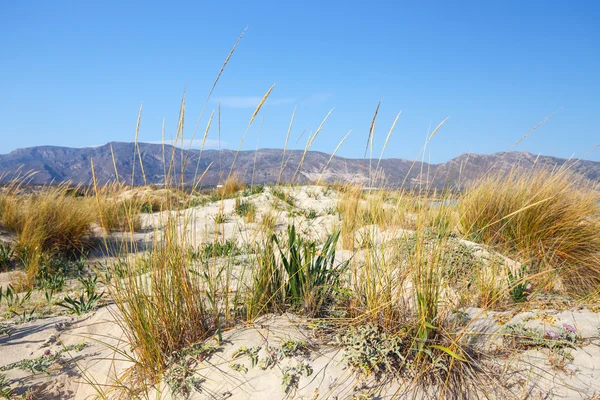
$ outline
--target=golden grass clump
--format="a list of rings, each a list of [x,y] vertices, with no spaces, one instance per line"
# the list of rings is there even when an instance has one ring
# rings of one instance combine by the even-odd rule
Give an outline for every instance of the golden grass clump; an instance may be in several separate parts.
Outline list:
[[[0,197],[0,224],[16,235],[16,250],[25,265],[25,280],[23,284],[27,287],[32,285],[41,265],[41,259],[43,255],[52,256],[58,254],[68,256],[79,253],[91,244],[91,234],[92,224],[97,221],[92,198],[75,196],[76,191],[70,190],[66,185],[56,187],[45,187],[35,194],[27,195],[8,192]]]
[[[555,283],[558,277],[571,291],[582,294],[590,290],[596,290],[600,282],[600,222],[599,193],[592,188],[581,178],[566,170],[538,170],[530,171],[514,170],[509,177],[498,175],[487,177],[475,183],[460,199],[459,206],[461,228],[464,234],[472,240],[491,245],[518,259],[527,265],[529,275],[537,274],[537,280],[547,285]]]
[[[245,184],[243,180],[237,174],[233,174],[227,178],[223,185],[217,189],[217,194],[222,197],[229,197],[245,188]]]
[[[93,199],[84,197],[80,198],[72,195],[66,187],[45,187],[38,193],[27,196],[8,194],[3,195],[0,199],[0,223],[8,230],[14,232],[17,236],[17,244],[19,248],[32,250],[37,249],[42,252],[59,253],[65,253],[78,251],[89,244],[91,228],[96,219],[93,210]]]
[[[128,200],[123,200],[107,199],[106,198],[99,200],[100,208],[99,220],[102,228],[108,232],[121,231],[135,232],[141,230],[140,206],[136,202]]]

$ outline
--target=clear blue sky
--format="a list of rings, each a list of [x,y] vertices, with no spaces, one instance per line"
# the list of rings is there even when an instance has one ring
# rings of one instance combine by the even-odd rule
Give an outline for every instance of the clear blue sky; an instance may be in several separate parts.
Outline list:
[[[167,137],[175,133],[180,98],[187,89],[187,136],[191,135],[204,100],[227,54],[242,30],[249,28],[219,82],[201,125],[220,99],[222,106],[221,133],[225,148],[236,148],[257,101],[275,81],[275,90],[249,131],[243,148],[255,149],[261,121],[265,117],[259,147],[283,147],[288,123],[294,107],[298,108],[291,144],[298,149],[304,146],[306,135],[296,144],[301,131],[315,129],[330,109],[335,107],[312,149],[331,152],[348,130],[353,131],[338,154],[353,157],[363,157],[369,127],[378,100],[382,100],[374,141],[377,156],[396,113],[403,111],[386,151],[386,157],[414,158],[420,151],[429,128],[447,117],[451,117],[427,148],[426,159],[439,163],[465,152],[488,153],[508,150],[523,134],[557,109],[564,108],[516,148],[520,150],[563,157],[582,156],[600,142],[600,1],[411,1],[368,2],[364,1],[242,2],[18,1],[0,0],[0,154],[19,148],[46,144],[79,147],[133,140],[138,108],[144,102],[140,141],[161,141],[161,120],[166,119]],[[213,146],[217,140],[216,124],[209,137]],[[600,160],[600,149],[586,158]]]

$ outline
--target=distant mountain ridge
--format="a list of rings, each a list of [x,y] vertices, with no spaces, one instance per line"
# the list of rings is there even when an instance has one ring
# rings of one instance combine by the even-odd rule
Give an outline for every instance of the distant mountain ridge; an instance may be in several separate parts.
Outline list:
[[[69,182],[76,184],[89,184],[92,180],[92,159],[97,182],[103,184],[116,181],[115,166],[121,182],[139,184],[164,184],[171,158],[173,158],[171,178],[180,183],[183,159],[186,164],[183,174],[185,184],[191,184],[205,172],[201,186],[211,186],[223,181],[229,172],[236,153],[231,150],[204,150],[199,160],[200,151],[196,149],[186,150],[167,145],[160,144],[138,143],[143,165],[142,171],[134,143],[113,142],[99,147],[75,148],[52,146],[40,146],[15,150],[8,154],[0,155],[0,181],[8,181],[31,171],[37,171],[29,181],[34,184]],[[571,169],[594,183],[600,183],[600,162],[585,160],[570,160],[546,156],[538,156],[524,152],[484,154],[465,154],[441,164],[431,164],[396,158],[382,159],[379,165],[386,186],[412,188],[424,185],[437,188],[464,186],[492,169],[505,173],[518,166],[527,169],[539,166],[553,168],[572,162]],[[233,171],[248,183],[276,183],[280,177],[282,182],[314,182],[321,178],[323,182],[369,182],[369,160],[345,158],[334,156],[324,172],[331,154],[308,150],[301,166],[304,150],[289,150],[284,154],[282,149],[261,149],[257,151],[242,151],[238,154]],[[371,171],[375,171],[378,161],[374,158],[371,162]],[[284,167],[280,176],[282,157]]]

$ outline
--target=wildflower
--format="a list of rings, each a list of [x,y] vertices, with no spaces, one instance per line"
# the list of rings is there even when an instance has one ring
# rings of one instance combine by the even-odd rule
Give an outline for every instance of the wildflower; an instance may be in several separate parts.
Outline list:
[[[577,333],[577,329],[571,325],[564,323],[562,325],[564,329],[574,334]]]
[[[51,355],[51,351],[48,349],[42,354],[45,356],[49,356]]]
[[[559,338],[557,334],[551,329],[546,329],[545,332],[545,336],[547,339],[554,340],[558,340]]]

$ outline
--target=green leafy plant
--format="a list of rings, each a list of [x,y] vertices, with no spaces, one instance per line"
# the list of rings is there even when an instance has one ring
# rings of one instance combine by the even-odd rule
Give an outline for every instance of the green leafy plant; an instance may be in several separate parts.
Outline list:
[[[226,214],[221,211],[220,211],[214,216],[214,220],[216,224],[222,224],[227,222],[228,220],[228,218]]]
[[[20,323],[24,323],[29,322],[35,319],[34,314],[36,310],[36,308],[34,308],[30,310],[23,310],[20,312],[16,312],[15,310],[11,310],[11,314],[18,319]]]
[[[0,323],[0,334],[4,334],[8,336],[10,336],[11,335],[13,331],[12,327],[6,324],[2,323]]]
[[[280,352],[283,357],[291,357],[299,355],[305,355],[309,349],[307,343],[303,341],[293,340],[288,340],[283,342],[281,346]]]
[[[1,286],[0,288],[0,304],[3,298],[10,309],[15,308],[22,307],[27,300],[31,297],[32,290],[28,290],[25,294],[21,294],[17,293],[13,286],[9,284],[3,293]]]
[[[4,374],[0,374],[0,397],[4,399],[9,400],[13,398],[14,392],[10,385],[10,381],[8,380]]]
[[[71,351],[80,351],[88,345],[85,343],[79,343],[81,344],[70,345],[65,347],[54,353],[49,350],[46,350],[43,355],[33,359],[26,359],[0,367],[0,371],[7,371],[15,368],[31,372],[32,374],[41,373],[45,373],[49,374],[48,369],[55,363],[61,361],[62,354]]]
[[[340,233],[337,231],[329,235],[320,250],[315,242],[303,239],[297,232],[295,226],[291,224],[288,228],[287,242],[283,242],[274,234],[272,239],[278,247],[281,258],[281,263],[287,276],[284,293],[285,299],[291,306],[303,308],[310,315],[317,315],[322,312],[324,308],[332,302],[335,294],[340,285],[339,279],[348,262],[336,264],[335,258],[336,246]]]
[[[526,274],[527,270],[527,265],[523,264],[520,270],[515,274],[509,269],[507,273],[509,282],[509,294],[511,298],[514,303],[521,303],[526,301],[529,294],[527,290],[529,285],[529,281],[525,279]]]
[[[236,363],[231,363],[229,366],[232,370],[245,374],[248,372],[248,368],[242,364]]]
[[[95,294],[98,280],[98,276],[95,273],[88,276],[87,277],[83,276],[78,279],[84,288],[85,292],[86,293],[88,298],[92,298]]]
[[[403,342],[401,336],[396,336],[390,335],[373,325],[365,325],[357,327],[353,327],[348,330],[337,338],[339,344],[343,345],[344,351],[344,360],[350,366],[357,369],[367,375],[371,373],[392,373],[398,369],[404,363],[406,350],[408,344]]]
[[[238,198],[236,198],[235,210],[237,214],[243,217],[245,217],[251,213],[256,213],[256,205],[250,201],[246,200],[242,200]]]
[[[84,292],[83,291],[77,299],[77,297],[73,298],[68,295],[64,297],[63,301],[57,303],[57,305],[66,309],[70,312],[79,316],[91,311],[95,309],[98,302],[102,297],[103,293],[99,294],[95,293],[91,294]]]
[[[283,369],[282,385],[285,393],[289,395],[291,394],[298,388],[300,379],[303,375],[307,377],[312,375],[313,371],[310,365],[306,363],[298,363],[295,367],[288,366]]]
[[[316,210],[315,209],[311,209],[307,211],[305,215],[306,215],[306,218],[310,220],[310,219],[314,219],[318,217],[318,214]]]
[[[244,191],[242,193],[243,196],[246,197],[251,195],[258,194],[262,193],[264,190],[264,185],[254,185],[244,189]]]
[[[192,365],[186,362],[182,364],[175,364],[168,369],[165,375],[165,381],[169,386],[173,396],[181,396],[184,398],[188,398],[193,391],[200,392],[202,391],[201,386],[204,381],[205,380],[195,375],[196,372]]]
[[[247,346],[242,346],[233,354],[233,358],[237,358],[245,355],[251,360],[251,364],[252,368],[253,368],[258,365],[259,359],[258,355],[261,349],[261,346],[257,346],[250,348],[245,347]]]
[[[217,240],[213,242],[209,242],[204,245],[203,250],[204,255],[206,258],[217,257],[236,256],[241,254],[242,252],[237,243],[234,239],[228,239],[224,241]]]
[[[5,270],[9,268],[11,262],[15,255],[15,251],[14,250],[10,244],[4,244],[0,243],[0,270]]]

